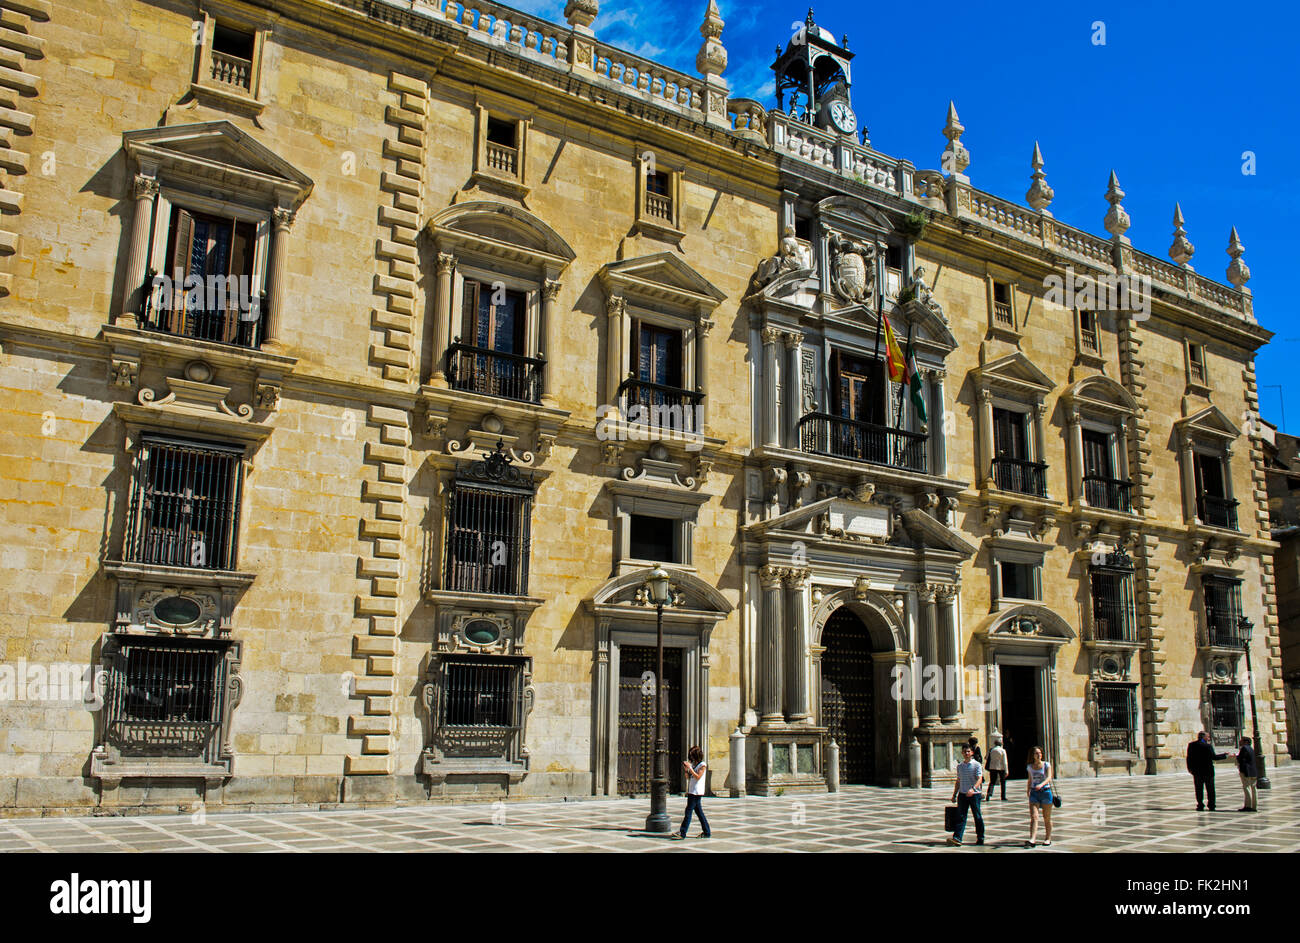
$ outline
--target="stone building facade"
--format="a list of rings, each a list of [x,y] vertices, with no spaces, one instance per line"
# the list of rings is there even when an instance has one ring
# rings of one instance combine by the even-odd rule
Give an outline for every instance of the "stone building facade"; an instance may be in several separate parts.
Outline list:
[[[1250,619],[1262,735],[1270,757],[1284,749],[1283,695],[1252,355],[1271,335],[1256,324],[1235,231],[1228,288],[1194,273],[1179,213],[1172,265],[1133,249],[1113,175],[1104,240],[1055,221],[1037,148],[1027,209],[973,188],[956,109],[949,110],[942,170],[922,170],[872,149],[852,110],[852,54],[810,19],[777,60],[778,108],[730,96],[719,9],[704,10],[696,75],[682,74],[601,43],[596,0],[571,0],[559,25],[497,5],[385,0],[0,1],[3,238],[0,385],[9,417],[0,449],[6,594],[0,606],[0,810],[263,807],[475,797],[642,794],[647,790],[656,616],[641,583],[653,562],[670,569],[674,597],[663,613],[669,748],[706,747],[714,791],[826,789],[827,777],[900,785],[948,776],[956,743],[973,734],[1042,743],[1066,772],[1170,769],[1202,725],[1226,739],[1242,727],[1241,615]],[[1069,274],[1084,285],[1137,275],[1155,290],[1117,307],[1051,295],[1050,276]],[[885,376],[884,316],[916,369],[905,388]]]

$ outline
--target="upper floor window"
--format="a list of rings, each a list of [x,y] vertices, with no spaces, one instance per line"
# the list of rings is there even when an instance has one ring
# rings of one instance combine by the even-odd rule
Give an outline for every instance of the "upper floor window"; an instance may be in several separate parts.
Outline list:
[[[679,170],[665,164],[663,155],[655,155],[653,160],[648,151],[640,156],[638,163],[639,176],[636,204],[636,222],[639,230],[676,241],[685,235],[681,231],[681,198],[683,173]]]
[[[261,286],[255,280],[255,258],[258,249],[257,226],[248,219],[205,213],[173,205],[168,224],[166,258],[171,265],[154,277],[141,314],[141,326],[174,335],[256,349],[263,339],[265,314]]]
[[[981,488],[1041,497],[1048,497],[1047,469],[1043,424],[1046,408],[1043,401],[1052,388],[1051,380],[1020,351],[982,365],[972,372],[979,405],[977,430],[980,441],[980,467],[988,471],[981,476]]]
[[[631,369],[619,392],[623,400],[628,421],[648,424],[654,427],[677,432],[699,432],[696,410],[703,398],[699,391],[684,389],[686,330],[634,317],[631,322]]]
[[[1108,555],[1101,564],[1091,566],[1089,571],[1092,606],[1092,633],[1095,641],[1136,642],[1136,615],[1133,586],[1133,565],[1126,554],[1113,553]]]
[[[1188,383],[1193,386],[1204,387],[1208,386],[1208,376],[1206,366],[1205,349],[1202,344],[1187,341],[1186,348]]]
[[[1041,566],[1028,563],[1003,560],[998,563],[999,589],[998,599],[1023,600],[1041,600]]]
[[[487,163],[490,168],[514,177],[518,171],[518,147],[519,127],[518,122],[490,116],[487,120]]]
[[[1010,283],[994,279],[991,283],[991,295],[992,323],[994,327],[1015,331],[1017,328],[1013,305],[1012,287]]]
[[[1002,490],[1040,496],[1046,496],[1046,464],[1032,460],[1030,447],[1031,435],[1030,413],[1007,408],[995,407],[993,413],[994,452],[993,477],[997,487]]]
[[[207,104],[227,108],[246,114],[256,115],[264,107],[260,99],[260,77],[263,42],[266,31],[257,29],[248,23],[216,18],[205,12],[195,36],[196,46],[195,80],[191,91]]]
[[[529,120],[508,113],[508,106],[494,102],[490,107],[480,103],[477,107],[476,145],[473,151],[472,183],[487,190],[520,200],[526,198],[530,191],[527,181],[527,148]]]
[[[1238,529],[1237,511],[1238,503],[1230,497],[1224,459],[1221,455],[1195,451],[1192,453],[1195,478],[1197,517],[1203,524],[1230,529]]]
[[[195,442],[145,435],[137,452],[124,549],[124,561],[146,564],[214,570],[235,570],[236,551],[244,449],[215,443]]]
[[[1098,316],[1096,312],[1088,310],[1078,310],[1078,343],[1080,352],[1085,354],[1100,355],[1102,351]]]
[[[444,589],[448,591],[518,596],[527,595],[533,482],[510,466],[503,452],[498,450],[457,473],[449,488],[446,501]]]
[[[462,283],[462,332],[448,352],[448,382],[453,389],[527,402],[540,402],[542,362],[539,358],[525,356],[529,321],[529,298],[525,292],[507,287],[504,282],[488,283],[467,277]]]
[[[1117,435],[1114,431],[1096,428],[1083,428],[1081,432],[1084,498],[1088,506],[1126,513],[1131,513],[1131,483],[1120,476],[1117,466]]]
[[[643,514],[633,514],[629,516],[630,532],[630,556],[634,559],[667,563],[681,563],[678,545],[678,521],[668,518],[656,517]]]

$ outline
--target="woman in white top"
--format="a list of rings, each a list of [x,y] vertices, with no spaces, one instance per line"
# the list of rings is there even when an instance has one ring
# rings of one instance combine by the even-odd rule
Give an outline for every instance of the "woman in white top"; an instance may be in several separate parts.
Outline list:
[[[1030,752],[1027,770],[1027,796],[1029,800],[1030,816],[1030,833],[1025,848],[1034,848],[1038,822],[1038,815],[1041,810],[1046,830],[1043,847],[1051,846],[1053,797],[1051,788],[1052,780],[1052,772],[1050,763],[1044,760],[1042,748],[1035,746]]]
[[[702,749],[697,745],[691,747],[688,753],[689,761],[682,761],[687,777],[686,802],[685,815],[677,836],[681,839],[686,839],[693,813],[698,814],[702,830],[701,837],[708,838],[711,834],[710,827],[703,811],[701,802],[705,789],[705,775],[707,768],[705,763]]]

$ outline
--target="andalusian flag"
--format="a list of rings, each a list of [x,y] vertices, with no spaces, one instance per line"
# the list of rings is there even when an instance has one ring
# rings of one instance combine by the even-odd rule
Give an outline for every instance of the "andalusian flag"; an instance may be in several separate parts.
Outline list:
[[[888,318],[882,312],[881,316],[883,320],[887,358],[888,375],[891,382],[903,382],[906,371],[906,366],[903,354],[898,344]]]
[[[923,423],[928,421],[924,392],[916,363],[914,347],[909,336],[906,354],[906,382],[910,389],[910,397],[919,421]]]

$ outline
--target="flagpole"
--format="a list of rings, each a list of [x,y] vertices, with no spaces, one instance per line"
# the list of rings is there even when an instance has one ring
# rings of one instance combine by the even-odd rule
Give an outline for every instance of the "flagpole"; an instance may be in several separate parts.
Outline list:
[[[908,384],[908,367],[906,349],[910,348],[913,337],[914,324],[910,324],[907,339],[907,347],[904,351],[903,373],[899,388],[895,422],[895,433],[901,430],[903,398],[905,390]],[[897,465],[902,451],[902,443],[898,440],[901,438],[895,435],[895,445],[894,454],[891,460],[891,465]]]

